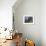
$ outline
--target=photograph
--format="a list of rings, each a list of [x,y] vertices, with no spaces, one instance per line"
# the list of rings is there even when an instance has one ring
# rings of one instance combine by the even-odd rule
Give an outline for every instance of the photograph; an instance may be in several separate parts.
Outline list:
[[[24,15],[23,18],[23,24],[34,24],[34,16],[28,15]]]

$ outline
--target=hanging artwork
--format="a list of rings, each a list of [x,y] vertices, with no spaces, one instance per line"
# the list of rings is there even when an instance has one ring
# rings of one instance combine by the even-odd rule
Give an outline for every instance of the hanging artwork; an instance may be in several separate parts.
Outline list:
[[[34,16],[28,15],[24,15],[23,18],[23,24],[34,24]]]

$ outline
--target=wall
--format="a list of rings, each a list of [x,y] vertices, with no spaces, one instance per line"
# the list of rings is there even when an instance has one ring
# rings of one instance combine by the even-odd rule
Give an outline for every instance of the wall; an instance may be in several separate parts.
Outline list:
[[[14,19],[15,19],[15,27],[18,30],[18,32],[22,32],[23,33],[23,36],[25,38],[31,39],[35,41],[36,46],[41,46],[41,23],[40,23],[40,16],[41,16],[41,0],[23,0],[23,2],[17,8],[16,7],[13,9],[14,12],[14,16],[15,18]],[[31,15],[34,16],[34,24],[23,24],[23,17],[24,15]],[[15,5],[14,6],[15,6]],[[15,8],[16,8],[16,9]]]
[[[41,20],[40,18],[41,22],[40,20],[41,26],[41,36],[42,40],[41,38],[42,42],[42,46],[46,46],[46,0],[42,0],[41,3]]]
[[[13,4],[17,1],[15,0],[0,0],[0,27],[6,27],[10,29],[12,29],[12,8]]]

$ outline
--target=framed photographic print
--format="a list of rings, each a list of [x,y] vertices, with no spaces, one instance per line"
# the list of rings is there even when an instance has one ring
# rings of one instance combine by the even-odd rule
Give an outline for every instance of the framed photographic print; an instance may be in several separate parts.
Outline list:
[[[34,24],[34,16],[28,15],[24,15],[23,18],[23,24]]]

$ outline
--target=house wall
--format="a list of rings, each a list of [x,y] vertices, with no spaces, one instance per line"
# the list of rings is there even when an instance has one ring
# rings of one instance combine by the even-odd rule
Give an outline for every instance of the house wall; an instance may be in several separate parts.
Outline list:
[[[12,28],[12,14],[13,16],[12,11],[12,7],[16,1],[17,0],[0,0],[0,31],[1,35],[0,33],[0,38],[6,38],[4,37],[9,35],[10,37],[10,33],[9,30],[13,29]],[[5,28],[4,27],[9,29],[5,32],[3,28]],[[7,38],[9,38],[8,36]],[[2,27],[2,28],[1,29],[1,27]],[[4,33],[1,33],[2,32]]]
[[[46,0],[41,0],[41,17],[40,21],[41,25],[41,38],[42,46],[46,46]]]
[[[8,29],[12,29],[12,8],[13,4],[17,1],[15,0],[0,0],[0,27],[7,27]]]
[[[18,30],[18,32],[22,32],[23,34],[23,36],[26,40],[26,38],[29,39],[34,40],[36,45],[37,46],[41,46],[41,25],[40,21],[41,15],[41,0],[23,0],[23,1],[16,9],[12,9],[14,10],[14,13],[15,25],[16,30]],[[23,16],[25,15],[30,15],[34,16],[34,24],[23,24]]]

